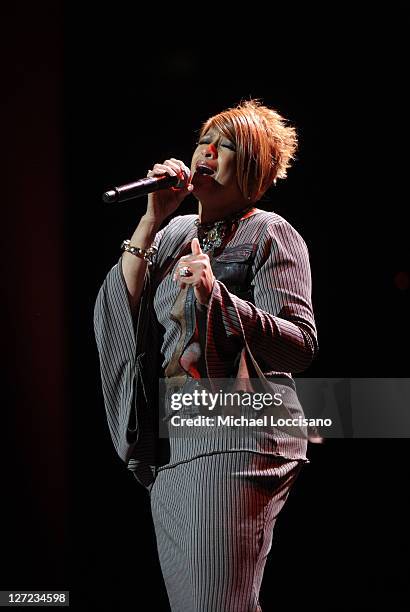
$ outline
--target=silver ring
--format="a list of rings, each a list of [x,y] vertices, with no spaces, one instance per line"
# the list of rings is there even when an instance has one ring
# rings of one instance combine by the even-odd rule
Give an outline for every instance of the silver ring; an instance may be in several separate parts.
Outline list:
[[[184,277],[190,276],[192,275],[191,271],[188,266],[185,266],[179,269],[179,276]]]

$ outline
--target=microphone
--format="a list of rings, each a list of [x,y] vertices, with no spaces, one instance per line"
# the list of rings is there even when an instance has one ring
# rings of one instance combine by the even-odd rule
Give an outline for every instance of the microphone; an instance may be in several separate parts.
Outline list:
[[[185,186],[189,177],[186,173],[182,171],[176,176],[164,175],[153,177],[146,177],[130,183],[115,187],[105,192],[102,197],[102,200],[107,203],[121,202],[140,197],[156,191],[172,187],[181,188]]]

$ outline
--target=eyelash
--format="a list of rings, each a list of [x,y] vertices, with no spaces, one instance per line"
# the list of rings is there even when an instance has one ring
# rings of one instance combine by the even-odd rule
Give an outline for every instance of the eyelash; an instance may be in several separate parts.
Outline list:
[[[234,145],[221,144],[223,145],[220,145],[226,148],[230,149],[230,150],[235,152],[236,150],[234,146]],[[209,144],[208,142],[200,141],[196,143],[198,144],[197,145],[205,144]]]

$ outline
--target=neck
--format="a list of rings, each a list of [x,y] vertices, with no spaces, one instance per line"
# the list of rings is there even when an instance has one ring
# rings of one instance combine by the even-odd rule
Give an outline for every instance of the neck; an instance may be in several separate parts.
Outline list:
[[[225,208],[224,210],[204,210],[200,201],[198,204],[198,211],[199,221],[201,224],[205,224],[215,222],[229,217],[243,210],[252,206],[250,202],[248,203],[242,203],[234,207],[230,207],[229,210]]]

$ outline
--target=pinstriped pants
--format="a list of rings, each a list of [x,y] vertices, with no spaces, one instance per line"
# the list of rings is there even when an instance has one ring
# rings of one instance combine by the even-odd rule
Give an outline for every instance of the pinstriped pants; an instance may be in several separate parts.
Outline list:
[[[277,517],[304,462],[247,451],[239,450],[204,455],[173,466],[160,468],[150,493],[151,506],[160,563],[172,612],[262,612],[258,598],[267,556],[271,547],[273,530]]]

